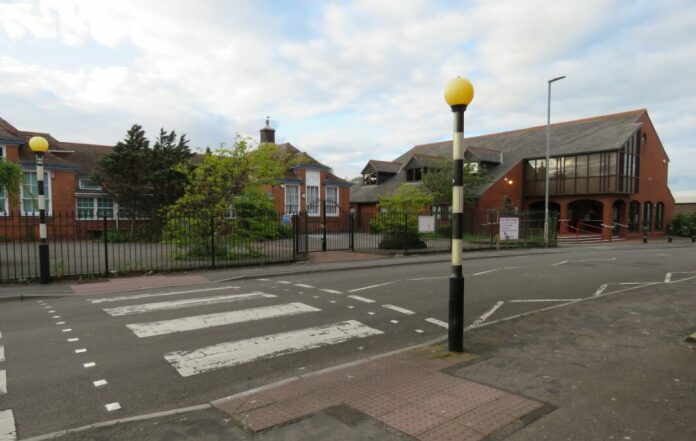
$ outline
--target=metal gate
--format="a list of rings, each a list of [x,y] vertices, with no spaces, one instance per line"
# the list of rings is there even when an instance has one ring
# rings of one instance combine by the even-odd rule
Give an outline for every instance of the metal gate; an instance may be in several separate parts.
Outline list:
[[[342,211],[337,205],[329,206],[327,211],[327,204],[323,202],[320,210],[311,212],[303,211],[293,217],[295,235],[294,242],[296,253],[301,254],[314,252],[354,250],[354,228],[353,215]]]

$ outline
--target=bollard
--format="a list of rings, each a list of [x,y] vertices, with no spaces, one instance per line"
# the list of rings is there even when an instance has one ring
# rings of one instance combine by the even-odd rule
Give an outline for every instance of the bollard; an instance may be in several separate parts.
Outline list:
[[[668,228],[668,243],[672,243],[673,237],[673,229],[671,225],[669,225]]]
[[[696,229],[692,228],[691,231],[691,239],[692,243],[696,243]]]
[[[647,225],[643,227],[643,243],[646,244],[648,243],[648,229]]]

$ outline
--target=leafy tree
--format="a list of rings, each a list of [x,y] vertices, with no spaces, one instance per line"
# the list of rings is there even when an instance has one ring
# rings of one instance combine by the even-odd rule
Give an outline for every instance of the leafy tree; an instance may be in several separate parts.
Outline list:
[[[159,213],[159,208],[173,204],[183,195],[187,177],[185,171],[189,164],[189,161],[193,155],[188,145],[189,141],[184,133],[178,139],[174,130],[168,133],[162,128],[158,137],[148,155],[149,157],[147,165],[150,171],[147,175],[147,184],[150,188],[150,192],[152,196],[152,208],[155,213]]]
[[[0,194],[5,192],[13,206],[16,202],[17,203],[19,195],[19,190],[22,180],[22,168],[17,164],[7,161],[0,161]]]
[[[426,244],[419,238],[418,229],[418,215],[426,205],[432,203],[432,197],[419,185],[403,183],[393,195],[381,197],[379,201],[381,210],[370,224],[372,231],[385,234],[378,247],[385,249],[425,248]]]
[[[439,206],[446,205],[451,205],[452,197],[453,171],[453,160],[443,158],[437,166],[428,169],[423,178],[423,184],[426,190],[432,195],[433,201],[433,205]],[[480,187],[490,182],[490,178],[487,173],[484,167],[480,167],[474,172],[474,167],[465,162],[463,177],[463,192],[465,205],[473,205],[478,197],[478,191]]]

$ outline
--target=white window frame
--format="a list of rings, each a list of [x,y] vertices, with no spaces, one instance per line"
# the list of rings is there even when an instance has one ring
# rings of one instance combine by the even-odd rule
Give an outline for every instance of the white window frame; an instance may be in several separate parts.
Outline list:
[[[5,159],[6,157],[7,145],[3,143],[0,143],[0,159]]]
[[[82,194],[80,195],[76,195],[75,202],[75,215],[78,221],[83,221],[98,220],[104,218],[101,216],[99,216],[99,210],[104,209],[99,207],[99,200],[108,200],[109,198],[102,196],[96,195],[98,196],[86,195]],[[92,201],[92,205],[91,210],[92,212],[90,217],[78,217],[79,210],[78,203],[78,199],[87,199]],[[115,201],[111,200],[112,208],[112,216],[106,218],[110,220],[118,219],[118,206]]]
[[[79,178],[79,182],[78,183],[79,189],[86,190],[96,190],[101,191],[102,187],[93,182],[90,178]],[[84,183],[86,181],[90,181],[95,185],[88,185]]]
[[[2,209],[2,211],[0,211],[0,217],[9,215],[9,200],[8,195],[5,188],[0,188],[0,199],[4,200],[4,203],[1,204],[0,209]]]
[[[338,186],[325,186],[326,217],[338,217],[340,212],[339,208],[339,204],[340,192]],[[330,205],[329,194],[329,189],[335,190],[335,205]]]
[[[317,217],[321,216],[321,205],[320,186],[306,185],[305,190],[306,188],[306,208],[307,216],[313,217]],[[316,198],[314,201],[310,195],[310,189],[316,190]]]
[[[300,208],[300,186],[293,184],[286,184],[284,190],[284,214],[291,214],[295,215],[299,214]],[[296,209],[295,211],[289,210],[288,197],[289,196],[288,191],[289,188],[294,188],[296,191],[294,201],[291,201]]]
[[[76,196],[75,205],[76,209],[75,214],[77,220],[80,221],[92,220],[96,219],[95,208],[96,198],[92,197]],[[91,213],[89,217],[82,217],[79,215],[81,209],[85,209],[79,207],[78,202],[81,199],[88,200],[92,202],[90,209]]]
[[[46,202],[46,216],[52,216],[52,204],[53,200],[51,190],[52,190],[51,179],[51,171],[44,171],[44,190]],[[24,193],[24,176],[27,174],[32,174],[36,175],[36,171],[23,170],[22,181],[20,185],[20,211],[23,216],[39,216],[38,207],[36,212],[28,212],[24,210],[24,202],[25,198]],[[37,181],[37,193],[38,191],[38,179]],[[38,193],[36,196],[38,202]]]

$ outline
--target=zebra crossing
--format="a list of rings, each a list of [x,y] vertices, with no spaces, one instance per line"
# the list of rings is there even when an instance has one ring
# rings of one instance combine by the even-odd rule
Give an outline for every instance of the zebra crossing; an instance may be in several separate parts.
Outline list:
[[[273,325],[264,328],[268,334],[250,336],[244,339],[221,342],[198,348],[186,348],[186,332],[226,326],[237,326],[247,323],[283,318],[298,317],[293,323],[303,323],[305,316],[312,315],[320,319],[322,310],[317,304],[310,305],[301,301],[289,301],[281,296],[256,289],[239,293],[239,287],[224,287],[233,293],[220,293],[214,296],[196,296],[219,288],[137,294],[128,296],[86,299],[91,303],[99,306],[104,313],[114,318],[140,318],[124,325],[132,334],[146,343],[150,337],[174,335],[184,348],[161,354],[163,359],[183,377],[188,377],[240,365],[339,344],[353,340],[382,335],[382,331],[366,325],[357,320],[341,320],[307,327],[279,332],[272,332]],[[171,317],[161,320],[142,320],[150,314],[160,314],[164,312]],[[216,306],[216,311],[202,314],[198,308]],[[160,301],[141,303],[155,296]],[[114,302],[134,304],[112,306]],[[188,298],[173,298],[188,294],[193,295]],[[107,307],[101,308],[105,303],[110,303]],[[172,297],[167,300],[160,300],[166,297]]]
[[[5,410],[0,410],[0,441],[16,441],[16,432],[14,416],[12,408]],[[0,331],[0,396],[7,394],[7,385],[6,370],[4,369],[5,359],[5,352],[2,333]]]

